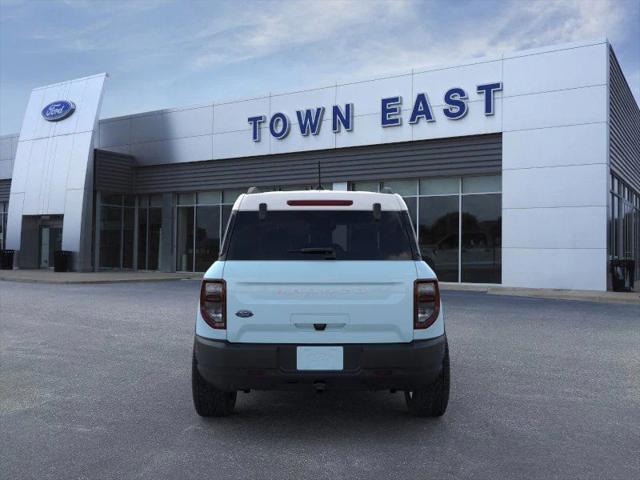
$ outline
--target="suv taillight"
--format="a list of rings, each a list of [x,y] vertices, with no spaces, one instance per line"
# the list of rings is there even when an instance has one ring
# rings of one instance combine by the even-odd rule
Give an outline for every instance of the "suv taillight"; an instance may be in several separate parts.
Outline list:
[[[438,280],[416,280],[414,284],[414,329],[425,329],[432,325],[438,317],[440,306],[440,298],[438,284]]]
[[[226,329],[226,282],[223,280],[202,280],[200,300],[200,310],[203,318],[208,325],[215,329]]]

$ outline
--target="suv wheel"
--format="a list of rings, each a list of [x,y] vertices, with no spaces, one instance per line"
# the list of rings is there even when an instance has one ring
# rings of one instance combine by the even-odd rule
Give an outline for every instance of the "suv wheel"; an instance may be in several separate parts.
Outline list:
[[[417,390],[405,392],[405,398],[408,410],[411,414],[416,416],[437,417],[442,416],[445,412],[448,404],[450,385],[450,364],[448,346],[447,344],[441,372],[437,379],[429,386]]]
[[[226,416],[232,413],[235,407],[237,392],[226,392],[219,390],[205,380],[198,371],[195,356],[194,354],[192,364],[192,390],[195,409],[198,414],[203,417],[217,417]]]

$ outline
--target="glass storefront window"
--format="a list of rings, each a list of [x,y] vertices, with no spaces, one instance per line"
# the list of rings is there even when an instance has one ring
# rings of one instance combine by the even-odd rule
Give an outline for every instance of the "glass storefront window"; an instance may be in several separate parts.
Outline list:
[[[501,176],[479,176],[477,177],[464,177],[462,180],[462,193],[494,193],[501,192]]]
[[[496,283],[501,283],[501,175],[486,176],[429,178],[400,180],[349,182],[350,190],[379,191],[378,186],[386,186],[402,196],[407,206],[410,217],[415,229],[423,259],[431,266],[442,281]]]
[[[159,261],[161,252],[162,210],[161,208],[154,207],[149,209],[148,246],[147,263],[146,270],[158,270],[160,266]]]
[[[247,189],[235,189],[233,190],[224,190],[222,193],[223,203],[228,204],[233,204],[241,194],[247,193]]]
[[[121,194],[103,194],[101,199],[101,203],[104,205],[114,205],[118,206],[122,205],[123,199]]]
[[[379,192],[379,186],[380,182],[376,181],[364,181],[360,182],[351,182],[351,191],[358,191]]]
[[[417,232],[417,201],[418,201],[417,197],[405,197],[404,200],[407,206],[412,225],[416,234]]]
[[[195,193],[180,193],[177,197],[177,201],[178,205],[194,205],[196,197],[195,198]]]
[[[635,261],[634,279],[640,279],[640,194],[627,185],[613,174],[611,180],[609,223],[609,229],[608,252],[610,260],[621,259]]]
[[[226,231],[227,227],[227,226],[232,209],[233,205],[231,204],[227,204],[229,205],[223,205],[221,209],[221,230],[222,236],[223,238]]]
[[[148,240],[147,236],[148,232],[148,215],[149,209],[139,206],[143,204],[143,198],[139,199],[138,218],[137,257],[137,268],[142,270],[146,269],[147,245]]]
[[[216,205],[221,203],[222,197],[222,192],[218,191],[212,191],[208,192],[197,192],[197,204],[204,205]]]
[[[211,207],[205,206],[197,206],[196,211],[195,256],[195,271],[206,271],[209,267],[218,257],[220,245],[220,206],[215,206]]]
[[[137,269],[142,270],[159,270],[160,249],[162,225],[162,209],[158,207],[138,207],[138,246]],[[139,199],[139,205],[143,204],[143,199]]]
[[[5,240],[7,227],[6,227],[8,212],[8,204],[5,202],[0,202],[0,250],[5,248]]]
[[[434,270],[441,281],[458,282],[458,276],[459,196],[435,196],[433,197],[420,197],[419,202],[419,246],[423,258]]]
[[[194,217],[195,207],[177,207],[177,232],[176,269],[179,271],[193,271],[194,228]]]
[[[501,283],[501,194],[488,194],[486,195],[466,195],[462,197],[462,216],[461,221],[462,225],[461,258],[461,281],[479,283]]]
[[[417,188],[418,182],[414,179],[410,180],[394,180],[384,181],[382,184],[383,187],[387,187],[391,189],[393,193],[397,193],[403,196],[414,196],[418,194]]]
[[[149,196],[149,205],[152,207],[162,207],[162,195],[153,195]]]
[[[135,219],[135,208],[123,208],[123,235],[122,268],[126,269],[130,269],[134,268],[134,241]]]
[[[434,195],[459,194],[459,185],[460,181],[459,178],[432,178],[428,179],[421,179],[419,183],[420,195]]]
[[[121,229],[122,219],[122,207],[116,206],[108,206],[102,205],[100,215],[100,251],[99,255],[100,261],[99,268],[121,268],[121,261],[120,257],[122,241]]]

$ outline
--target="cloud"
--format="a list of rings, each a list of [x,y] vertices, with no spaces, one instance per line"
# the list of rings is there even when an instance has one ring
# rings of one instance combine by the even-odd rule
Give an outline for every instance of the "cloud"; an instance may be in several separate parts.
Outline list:
[[[360,30],[364,27],[370,27],[384,18],[401,19],[411,3],[405,0],[390,2],[372,0],[357,2],[342,0],[331,0],[322,2],[294,1],[279,3],[259,4],[262,8],[257,12],[241,12],[233,22],[235,27],[223,30],[207,29],[196,34],[193,40],[198,42],[199,48],[192,61],[192,66],[197,69],[215,67],[229,63],[236,63],[294,50],[299,47],[316,44],[321,48],[329,48],[338,35],[353,35],[353,30]]]

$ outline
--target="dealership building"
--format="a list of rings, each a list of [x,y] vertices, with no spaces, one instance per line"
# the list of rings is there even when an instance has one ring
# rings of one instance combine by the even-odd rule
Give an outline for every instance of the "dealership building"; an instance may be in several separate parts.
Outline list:
[[[33,89],[19,134],[0,136],[0,248],[14,250],[13,269],[51,268],[56,250],[71,251],[73,271],[110,270],[205,271],[216,257],[233,202],[252,185],[268,191],[317,188],[319,164],[323,189],[379,191],[386,186],[405,197],[423,257],[445,282],[493,283],[516,287],[604,290],[612,289],[611,261],[635,260],[635,277],[640,279],[640,111],[608,40],[540,48],[311,89],[100,119],[100,110],[106,73]]]

